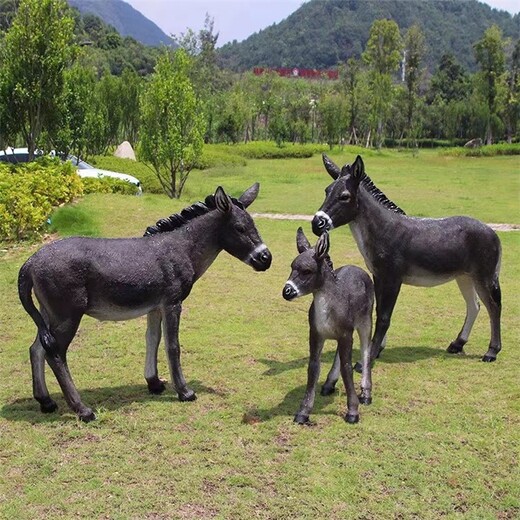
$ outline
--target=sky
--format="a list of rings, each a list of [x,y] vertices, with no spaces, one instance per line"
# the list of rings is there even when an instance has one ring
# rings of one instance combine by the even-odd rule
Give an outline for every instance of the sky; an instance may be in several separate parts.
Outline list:
[[[284,19],[300,7],[306,0],[124,0],[159,26],[166,34],[179,36],[189,28],[197,32],[204,27],[206,12],[214,19],[214,32],[219,34],[217,48],[233,40],[242,41],[254,33]],[[516,0],[482,0],[487,4],[498,9],[505,10],[513,14],[520,12],[520,2]]]

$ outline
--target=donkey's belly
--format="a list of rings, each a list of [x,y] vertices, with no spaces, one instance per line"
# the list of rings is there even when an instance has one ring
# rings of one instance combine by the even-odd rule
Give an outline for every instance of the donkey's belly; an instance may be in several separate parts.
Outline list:
[[[155,307],[155,305],[146,305],[134,307],[121,307],[109,302],[105,303],[99,303],[93,306],[86,311],[86,314],[101,321],[122,321],[136,318],[145,315]]]
[[[457,273],[435,273],[421,269],[412,269],[407,275],[403,277],[403,283],[407,285],[426,287],[431,287],[443,284],[453,280],[457,277]]]

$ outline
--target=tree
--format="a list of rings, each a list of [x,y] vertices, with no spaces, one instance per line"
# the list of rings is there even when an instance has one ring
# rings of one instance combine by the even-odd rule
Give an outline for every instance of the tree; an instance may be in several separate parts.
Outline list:
[[[65,82],[64,95],[62,99],[60,128],[54,139],[54,148],[66,155],[70,152],[74,154],[79,158],[87,154],[89,138],[89,128],[88,123],[92,116],[96,78],[92,69],[84,67],[77,63],[65,71]]]
[[[360,81],[361,63],[355,58],[350,58],[341,70],[342,87],[346,97],[349,109],[349,131],[350,135],[348,141],[349,143],[352,142],[357,145],[358,143],[358,129],[360,113],[360,93],[359,89],[360,85]]]
[[[12,139],[16,133],[21,133],[29,150],[29,155],[32,159],[43,129],[51,136],[57,131],[64,83],[64,72],[73,55],[73,19],[69,14],[69,9],[65,0],[22,0],[11,27],[5,37],[2,48],[0,80],[2,97],[0,103],[10,108],[2,119],[3,132],[9,132]]]
[[[460,101],[468,97],[468,93],[470,88],[469,79],[468,75],[464,68],[460,65],[452,54],[448,53],[442,56],[437,69],[432,78],[430,87],[429,100],[433,101],[437,98],[446,102],[451,101]]]
[[[344,97],[334,92],[328,92],[322,98],[318,106],[318,111],[320,118],[320,126],[322,131],[322,135],[331,150],[335,144],[340,143],[342,138],[347,130],[347,107]]]
[[[371,27],[369,38],[363,57],[370,69],[370,86],[373,99],[372,106],[372,122],[377,128],[377,148],[382,147],[384,127],[391,103],[393,91],[391,74],[396,70],[399,64],[402,45],[399,29],[395,21],[391,20],[376,20]]]
[[[481,69],[482,84],[489,112],[486,134],[486,144],[492,144],[493,140],[493,123],[497,115],[497,108],[496,104],[501,76],[504,72],[505,68],[505,62],[504,43],[501,30],[498,26],[494,25],[485,31],[483,38],[474,45],[476,59]]]
[[[408,30],[405,37],[404,72],[404,79],[406,84],[407,94],[406,122],[408,134],[416,138],[417,136],[418,121],[416,119],[416,111],[419,94],[419,86],[421,74],[421,61],[424,55],[425,50],[424,35],[418,25],[413,25]]]
[[[167,49],[159,59],[141,100],[140,158],[151,164],[164,190],[170,198],[179,198],[190,173],[202,153],[205,119],[189,76],[191,61],[185,50],[179,49],[173,54]]]
[[[506,77],[507,87],[505,94],[506,98],[504,104],[504,119],[506,127],[507,136],[507,140],[510,144],[518,131],[518,123],[520,119],[520,39],[518,39],[514,47],[510,60],[510,66],[507,72],[507,79]]]

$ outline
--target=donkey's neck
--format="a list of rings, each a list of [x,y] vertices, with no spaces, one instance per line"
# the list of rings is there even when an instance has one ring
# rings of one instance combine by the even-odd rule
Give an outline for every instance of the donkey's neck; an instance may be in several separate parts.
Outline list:
[[[190,221],[180,230],[186,243],[186,253],[190,260],[194,274],[193,283],[200,278],[214,261],[222,249],[220,245],[219,237],[222,224],[222,216],[216,211],[212,211]]]
[[[401,219],[406,219],[405,215],[393,211],[376,200],[364,187],[360,186],[358,194],[358,211],[355,219],[349,223],[352,234],[369,270],[374,274],[374,260],[381,248],[385,248],[388,243],[389,235]]]
[[[332,296],[332,298],[337,286],[336,283],[337,279],[333,269],[328,266],[324,265],[321,268],[319,275],[319,281],[316,287],[313,291],[313,295],[315,299],[318,298],[322,300],[327,299]]]

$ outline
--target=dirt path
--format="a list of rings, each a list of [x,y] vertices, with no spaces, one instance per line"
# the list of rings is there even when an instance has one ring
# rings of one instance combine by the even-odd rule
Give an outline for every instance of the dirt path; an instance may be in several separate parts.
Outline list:
[[[250,213],[255,218],[264,218],[276,220],[286,220],[307,221],[311,221],[314,215],[292,214],[268,213]],[[504,224],[488,223],[487,225],[496,231],[520,231],[520,224]]]

